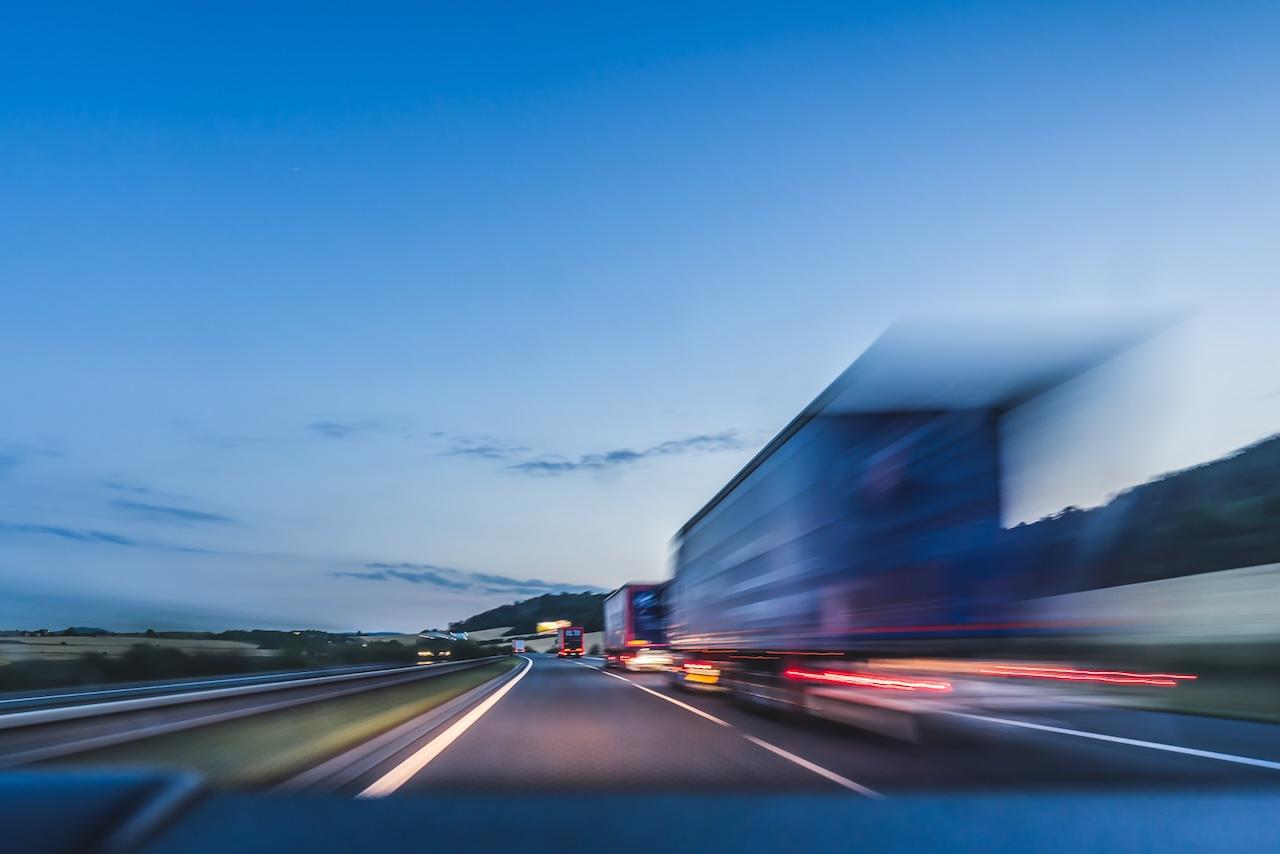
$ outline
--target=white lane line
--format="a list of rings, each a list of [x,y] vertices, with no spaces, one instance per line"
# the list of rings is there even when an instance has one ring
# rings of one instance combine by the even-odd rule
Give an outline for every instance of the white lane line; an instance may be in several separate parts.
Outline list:
[[[748,741],[836,784],[870,798],[883,799],[884,795],[868,787],[858,783],[763,740],[739,731],[738,734]],[[637,683],[625,677],[597,668],[588,668],[599,670],[602,674],[625,682],[630,685],[722,726],[735,730],[732,724],[664,694]]]
[[[619,675],[600,670],[601,674],[623,681],[632,686],[719,725],[725,727],[732,728],[732,725],[723,720],[673,698],[632,681]]]
[[[870,798],[883,799],[885,795],[802,758],[772,744],[747,734],[742,734],[745,739],[809,771],[841,786]]]
[[[1280,762],[1273,761],[1146,741],[1058,727],[1016,720],[991,717],[966,713],[952,712],[954,716],[991,723],[1042,731],[1131,746],[1141,747],[1161,751],[1210,759],[1272,770],[1280,770]]]
[[[533,664],[531,659],[521,656],[526,663],[524,669],[511,680],[428,743],[361,792],[357,797],[366,798],[384,797],[397,790],[425,767],[472,726],[513,688],[529,672]]]

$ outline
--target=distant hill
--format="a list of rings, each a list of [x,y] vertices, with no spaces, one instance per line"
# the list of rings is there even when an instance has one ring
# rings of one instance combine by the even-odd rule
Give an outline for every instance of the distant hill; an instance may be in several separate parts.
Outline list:
[[[602,631],[602,604],[607,593],[583,593],[546,594],[495,608],[449,625],[452,630],[474,631],[511,626],[511,634],[526,634],[535,631],[536,623],[564,619],[583,627],[586,632]]]
[[[1055,592],[1106,587],[1233,568],[1280,562],[1280,436],[1273,436],[1225,457],[1184,470],[1172,472],[1121,493],[1105,505],[1089,509],[1071,508],[1033,523],[1020,525],[1003,532],[1003,553],[1010,566],[1035,567],[1032,580],[1037,589]]]

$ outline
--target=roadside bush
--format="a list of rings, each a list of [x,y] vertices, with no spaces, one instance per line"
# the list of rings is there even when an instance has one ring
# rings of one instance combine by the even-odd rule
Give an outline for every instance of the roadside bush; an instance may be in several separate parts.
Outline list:
[[[370,642],[366,646],[358,644],[348,644],[338,648],[336,656],[342,663],[353,664],[382,663],[411,663],[417,660],[417,648],[394,641]]]
[[[456,660],[468,660],[502,654],[497,650],[483,646],[474,641],[466,640],[454,641],[451,647],[451,659]]]
[[[0,691],[16,691],[113,683],[233,675],[265,671],[314,668],[348,664],[411,663],[417,660],[416,649],[397,641],[329,643],[320,645],[308,639],[296,644],[284,643],[277,654],[269,656],[251,656],[236,652],[187,653],[180,649],[140,643],[130,646],[123,654],[112,656],[99,653],[85,654],[76,659],[57,661],[23,660],[0,666]]]
[[[175,649],[138,644],[131,647],[121,655],[85,654],[76,659],[52,662],[31,660],[15,662],[0,668],[0,690],[21,690],[175,678],[228,675],[287,667],[277,658],[256,658],[233,653],[214,653],[194,655]]]

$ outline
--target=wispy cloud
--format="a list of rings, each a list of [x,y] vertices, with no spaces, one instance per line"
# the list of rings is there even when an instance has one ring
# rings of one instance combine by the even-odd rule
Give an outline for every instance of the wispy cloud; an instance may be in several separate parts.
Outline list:
[[[387,573],[382,571],[365,572],[349,571],[338,571],[330,573],[331,577],[376,581],[386,581],[392,579]]]
[[[319,436],[329,439],[343,439],[350,438],[360,435],[383,431],[387,427],[384,423],[378,420],[371,419],[359,421],[344,421],[322,420],[314,421],[307,425],[307,430]]]
[[[352,568],[328,573],[329,577],[374,582],[398,582],[428,588],[447,593],[524,596],[555,592],[605,592],[600,588],[590,585],[517,578],[499,574],[474,572],[435,564],[407,562],[392,563],[373,561]],[[212,549],[152,541],[103,530],[52,524],[0,521],[0,537],[31,537],[108,548],[125,548],[166,552],[214,555],[236,558],[306,560],[295,555],[270,555],[221,549]]]
[[[466,575],[459,571],[427,564],[404,563],[398,564],[371,563],[364,565],[374,573],[354,573],[354,577],[361,577],[371,580],[384,580],[380,578],[370,578],[371,575],[382,575],[387,580],[399,580],[414,584],[426,585],[444,589],[461,591],[470,589],[470,585],[465,581],[451,576]]]
[[[22,534],[48,536],[76,542],[134,547],[144,545],[127,536],[104,531],[72,528],[63,526],[25,523],[0,522],[0,534]]]
[[[586,585],[549,582],[537,579],[519,579],[503,575],[473,572],[431,564],[402,562],[398,563],[371,562],[363,565],[362,569],[331,572],[331,577],[380,582],[398,581],[450,591],[491,594],[536,595],[552,592],[577,591],[599,592],[600,588]]]
[[[501,575],[477,573],[471,575],[478,583],[483,584],[485,593],[507,593],[519,595],[538,595],[554,592],[579,591],[602,592],[600,588],[590,586],[566,584],[561,582],[549,582],[539,579],[518,579]]]
[[[111,506],[154,521],[173,523],[192,523],[229,524],[235,521],[231,517],[221,514],[194,510],[182,507],[126,500],[111,501]]]
[[[33,459],[44,457],[56,457],[61,456],[60,452],[47,448],[0,442],[0,477],[6,476],[21,465]]]
[[[235,555],[240,553],[228,551],[142,540],[126,535],[113,532],[59,525],[8,522],[0,521],[0,537],[8,535],[22,535],[53,538],[65,541],[94,545],[115,546],[190,554],[212,554]]]
[[[363,565],[367,568],[377,570],[426,570],[447,573],[457,573],[463,571],[447,567],[424,563],[415,563],[405,562],[397,563],[375,562],[370,562]]]
[[[136,495],[151,495],[156,494],[154,490],[141,484],[121,478],[108,478],[101,482],[102,487],[111,491]]]
[[[452,446],[443,452],[443,456],[465,456],[489,460],[507,460],[529,452],[530,448],[526,446],[507,442],[491,437],[456,437]]]
[[[265,431],[257,433],[231,433],[208,429],[203,425],[184,419],[172,419],[169,423],[176,429],[181,431],[193,442],[226,450],[257,446],[292,446],[296,444],[298,430],[319,438],[331,440],[343,440],[377,436],[395,436],[406,439],[418,437],[411,420],[392,418],[362,418],[358,419],[317,419],[299,426],[295,425],[284,431]]]
[[[632,465],[643,460],[660,457],[687,454],[703,454],[744,449],[746,445],[736,431],[731,430],[713,434],[704,434],[667,441],[642,449],[620,448],[601,453],[583,455],[573,459],[554,457],[543,457],[509,465],[508,470],[527,475],[552,477],[584,471],[600,471]]]

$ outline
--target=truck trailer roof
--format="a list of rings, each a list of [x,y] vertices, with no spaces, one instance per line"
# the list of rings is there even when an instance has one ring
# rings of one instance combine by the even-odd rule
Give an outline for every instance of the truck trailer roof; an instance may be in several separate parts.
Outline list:
[[[605,601],[626,590],[641,587],[657,587],[667,582],[663,581],[642,581],[644,582],[631,581],[623,584],[605,596]]]
[[[999,317],[916,319],[894,323],[681,527],[673,539],[679,541],[809,421],[821,414],[858,414],[960,410],[1010,410],[1078,376],[1169,327],[1178,318],[1173,314],[1138,315]]]

